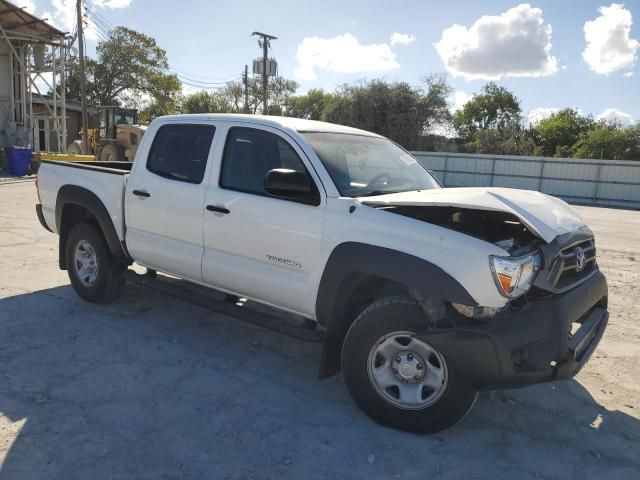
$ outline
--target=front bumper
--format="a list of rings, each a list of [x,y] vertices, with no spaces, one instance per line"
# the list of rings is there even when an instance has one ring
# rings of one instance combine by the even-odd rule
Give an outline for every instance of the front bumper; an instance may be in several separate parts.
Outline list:
[[[490,320],[473,324],[459,324],[452,328],[431,331],[418,336],[443,353],[459,375],[465,375],[477,389],[493,389],[518,387],[546,381],[571,378],[578,373],[588,360],[602,337],[608,321],[607,300],[608,289],[606,280],[600,271],[596,271],[591,277],[580,285],[567,292],[533,300],[516,312],[500,313]]]

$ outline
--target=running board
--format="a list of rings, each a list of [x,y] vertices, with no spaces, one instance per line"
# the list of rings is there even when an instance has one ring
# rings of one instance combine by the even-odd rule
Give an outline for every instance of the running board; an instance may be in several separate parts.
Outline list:
[[[302,326],[297,326],[280,317],[261,312],[226,302],[215,300],[205,295],[191,291],[179,285],[164,281],[159,277],[139,274],[129,269],[126,273],[126,280],[135,284],[147,287],[180,300],[205,308],[214,312],[226,315],[248,323],[262,327],[275,332],[307,342],[322,342],[324,338],[323,332],[316,329],[312,329]]]

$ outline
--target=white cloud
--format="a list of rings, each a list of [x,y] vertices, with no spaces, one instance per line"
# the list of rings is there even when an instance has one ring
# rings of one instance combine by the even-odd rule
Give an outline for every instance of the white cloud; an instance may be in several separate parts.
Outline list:
[[[636,73],[629,71],[631,72],[627,72],[623,74],[623,77],[626,78],[632,78],[635,74]]]
[[[451,111],[454,112],[461,109],[468,102],[473,98],[473,94],[468,94],[463,91],[455,91],[453,94],[453,100],[451,108]]]
[[[73,32],[76,20],[76,0],[52,0],[51,5],[53,8],[53,12],[50,18],[50,23],[64,31]]]
[[[125,8],[129,6],[132,0],[93,0],[93,4],[97,7],[102,8],[112,9],[116,9]]]
[[[469,28],[459,25],[454,25],[443,31],[441,39],[434,45],[449,72],[456,76],[462,76],[468,79],[498,79],[502,76],[529,76],[533,77],[549,75],[558,71],[557,59],[551,55],[551,26],[544,22],[541,9],[532,7],[528,4],[521,4],[497,16],[482,16]]]
[[[295,71],[295,76],[300,79],[312,80],[317,78],[315,68],[336,72],[353,74],[358,73],[378,72],[396,69],[400,66],[396,60],[395,55],[387,43],[363,45],[350,32],[345,34],[330,38],[307,37],[298,45],[296,57],[298,65]]]
[[[18,0],[20,1],[16,2],[17,6],[20,7],[26,7],[25,10],[29,13],[33,15],[35,15],[36,10],[36,6],[34,1],[32,0]]]
[[[608,108],[599,114],[596,118],[596,120],[603,120],[609,123],[619,123],[625,126],[630,126],[633,122],[633,117],[629,114],[618,110],[614,108]]]
[[[43,13],[42,17],[48,17],[51,24],[64,31],[73,32],[76,24],[76,0],[51,0],[51,4],[54,13],[48,14]],[[89,8],[114,9],[126,8],[130,5],[132,0],[93,0]],[[87,18],[87,26],[85,30],[85,36],[90,40],[97,40],[98,36],[96,30],[96,25],[92,22],[90,18]]]
[[[637,58],[636,52],[640,46],[640,42],[629,37],[632,23],[632,16],[630,11],[618,4],[612,4],[608,7],[604,6],[599,8],[600,16],[594,20],[585,22],[584,27],[586,46],[582,56],[591,69],[597,73],[606,75],[618,70],[632,68]]]
[[[560,108],[552,107],[537,107],[529,112],[527,116],[527,123],[532,126],[539,124],[543,120],[550,117],[554,114],[561,110]]]
[[[414,42],[416,39],[415,35],[411,34],[406,34],[395,32],[390,36],[390,42],[391,46],[400,45],[408,45]]]

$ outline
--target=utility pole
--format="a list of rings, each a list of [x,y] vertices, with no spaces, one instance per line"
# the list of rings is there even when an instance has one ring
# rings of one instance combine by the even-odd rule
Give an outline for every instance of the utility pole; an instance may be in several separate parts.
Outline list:
[[[268,104],[267,85],[269,73],[267,69],[268,57],[268,49],[270,45],[270,40],[274,40],[278,38],[277,37],[267,34],[259,32],[253,32],[251,36],[258,36],[262,38],[259,40],[259,44],[263,49],[263,62],[262,81],[263,113],[264,115],[268,114]]]
[[[82,118],[82,150],[84,154],[88,154],[89,150],[88,145],[88,134],[87,130],[88,126],[88,121],[86,95],[85,61],[83,24],[82,5],[82,0],[77,0],[76,4],[77,16],[78,41],[79,51],[80,84]]]
[[[244,113],[247,114],[249,113],[248,94],[248,65],[245,65],[244,73],[243,77],[244,89]]]

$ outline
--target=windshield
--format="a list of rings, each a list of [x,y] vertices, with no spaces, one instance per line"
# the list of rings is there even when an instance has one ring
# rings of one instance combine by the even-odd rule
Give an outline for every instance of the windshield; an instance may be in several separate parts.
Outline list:
[[[370,136],[319,132],[301,132],[310,144],[328,171],[341,195],[351,197],[378,195],[408,191],[440,188],[435,179],[407,152],[388,139]]]

